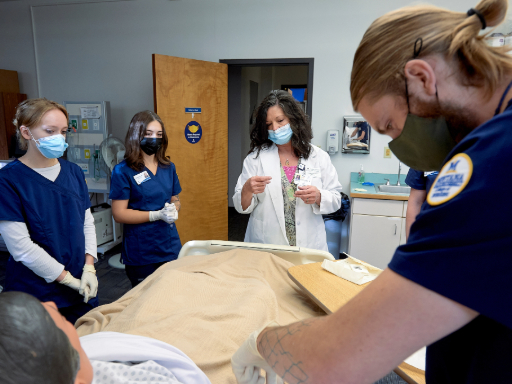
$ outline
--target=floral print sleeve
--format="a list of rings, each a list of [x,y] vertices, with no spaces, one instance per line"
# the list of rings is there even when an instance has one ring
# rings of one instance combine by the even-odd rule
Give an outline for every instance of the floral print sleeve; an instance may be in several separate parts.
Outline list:
[[[281,167],[281,180],[284,208],[285,228],[288,241],[290,246],[296,246],[296,222],[295,217],[296,199],[294,195],[297,189],[297,186],[294,182],[290,183],[286,175],[282,166]]]

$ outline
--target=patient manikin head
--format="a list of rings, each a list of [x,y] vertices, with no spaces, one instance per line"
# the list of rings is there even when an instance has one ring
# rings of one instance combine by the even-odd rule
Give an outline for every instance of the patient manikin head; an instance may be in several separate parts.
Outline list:
[[[18,383],[31,384],[42,383],[65,384],[91,384],[93,375],[91,365],[81,346],[75,329],[58,311],[54,303],[50,302],[41,304],[37,299],[30,295],[20,292],[8,292],[0,294],[0,317],[2,321],[0,328],[0,375],[2,383]]]

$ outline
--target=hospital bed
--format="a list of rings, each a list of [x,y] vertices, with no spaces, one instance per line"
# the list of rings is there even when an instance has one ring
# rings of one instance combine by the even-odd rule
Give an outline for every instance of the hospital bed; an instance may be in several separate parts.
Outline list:
[[[219,241],[192,241],[185,244],[177,259],[162,266],[150,276],[115,302],[96,308],[79,319],[75,325],[80,337],[102,331],[118,332],[145,336],[163,341],[178,348],[190,357],[214,384],[237,384],[230,363],[231,356],[253,331],[273,321],[283,325],[311,317],[324,316],[325,312],[288,277],[288,270],[294,266],[315,263],[325,260],[334,260],[333,256],[327,252],[294,247]]]
[[[295,265],[299,265],[311,263],[321,262],[325,259],[330,260],[336,259],[328,252],[294,246],[269,245],[257,243],[222,241],[211,240],[209,241],[189,241],[183,246],[178,256],[178,259],[191,255],[212,255],[216,253],[239,249],[272,253],[274,255],[290,262]]]

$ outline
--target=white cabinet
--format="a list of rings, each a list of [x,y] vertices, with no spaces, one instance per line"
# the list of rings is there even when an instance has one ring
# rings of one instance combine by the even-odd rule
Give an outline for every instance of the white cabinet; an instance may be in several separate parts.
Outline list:
[[[390,200],[368,199],[358,198],[354,198],[352,203],[352,214],[362,214],[379,216],[386,216],[403,217],[403,201]]]
[[[400,245],[402,245],[406,243],[406,219],[404,216],[401,220],[401,232],[400,241]],[[405,216],[405,213],[404,214]]]
[[[368,199],[354,198],[352,202],[352,213],[350,231],[349,254],[352,256],[367,262],[379,268],[386,268],[392,257],[397,247],[401,244],[405,243],[405,215],[406,209],[404,201]]]

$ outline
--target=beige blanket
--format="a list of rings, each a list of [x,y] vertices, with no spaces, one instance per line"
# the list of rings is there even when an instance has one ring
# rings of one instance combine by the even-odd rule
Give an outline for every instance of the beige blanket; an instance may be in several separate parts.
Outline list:
[[[273,320],[283,325],[308,317],[325,315],[323,311],[302,293],[287,275],[288,268],[294,265],[269,253],[244,250],[234,250],[209,256],[188,256],[164,265],[139,285],[114,302],[97,308],[79,319],[76,325],[80,336],[102,331],[112,331],[151,337],[173,345],[188,355],[205,373],[213,384],[236,383],[230,364],[231,356],[252,332]]]

